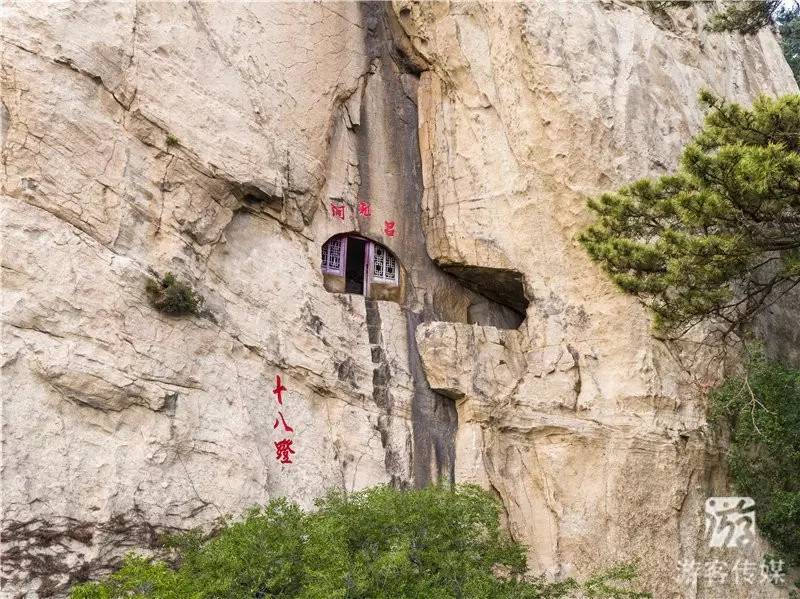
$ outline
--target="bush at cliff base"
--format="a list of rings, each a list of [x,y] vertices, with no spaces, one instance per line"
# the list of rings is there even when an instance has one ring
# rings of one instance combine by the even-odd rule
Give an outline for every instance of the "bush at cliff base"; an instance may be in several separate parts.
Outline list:
[[[552,584],[528,575],[524,547],[510,539],[500,526],[498,502],[476,486],[459,486],[452,490],[440,486],[406,492],[380,486],[349,495],[333,491],[318,502],[316,511],[307,512],[282,498],[249,512],[240,520],[227,524],[208,540],[195,532],[168,540],[176,555],[170,563],[133,555],[127,557],[121,569],[101,582],[84,583],[72,589],[71,599],[152,598],[164,599],[215,598],[387,599],[392,598],[446,599],[559,598],[578,592],[587,597],[647,598],[651,595],[629,588],[636,572],[630,564],[617,567],[580,585],[572,579]]]
[[[752,350],[747,366],[743,374],[730,380],[711,395],[713,415],[730,425],[731,436],[728,460],[732,479],[738,494],[755,499],[756,523],[759,530],[790,567],[800,565],[800,371],[765,359],[760,351]]]

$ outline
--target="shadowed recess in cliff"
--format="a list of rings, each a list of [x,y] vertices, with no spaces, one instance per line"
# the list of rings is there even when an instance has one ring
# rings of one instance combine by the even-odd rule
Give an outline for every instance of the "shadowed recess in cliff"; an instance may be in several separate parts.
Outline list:
[[[370,342],[371,358],[373,365],[373,401],[383,412],[378,418],[377,427],[384,452],[384,460],[386,471],[390,478],[391,485],[397,488],[408,488],[408,482],[403,475],[402,459],[393,449],[389,441],[390,431],[390,420],[393,415],[394,401],[389,389],[392,382],[390,366],[383,347],[382,323],[377,301],[365,298],[365,307],[368,337]]]
[[[414,479],[417,486],[424,486],[432,482],[455,481],[455,437],[458,427],[458,417],[454,401],[432,390],[425,375],[416,341],[415,331],[423,320],[421,315],[406,309],[406,317],[409,348],[408,354],[409,369],[413,376],[415,399],[412,406],[412,414],[414,445],[414,452],[412,464]]]
[[[524,320],[529,302],[525,294],[524,278],[521,272],[510,269],[504,269],[462,264],[456,265],[441,265],[442,269],[459,279],[466,287],[498,304],[507,308],[513,313],[505,314],[509,326],[498,326],[498,328],[517,328]],[[514,320],[518,320],[515,325]]]
[[[454,401],[433,391],[423,370],[415,339],[416,329],[420,323],[435,320],[476,324],[504,329],[517,329],[524,319],[527,302],[523,289],[522,275],[516,271],[465,266],[453,274],[442,269],[428,256],[422,214],[422,164],[418,134],[417,73],[403,62],[397,63],[398,50],[390,33],[391,21],[386,11],[390,5],[364,3],[359,5],[372,67],[365,80],[357,128],[348,128],[348,134],[354,136],[359,176],[358,198],[390,197],[399,216],[396,235],[380,240],[403,261],[407,292],[403,294],[409,371],[413,382],[413,398],[411,402],[412,443],[409,449],[413,484],[419,487],[441,480],[453,480],[455,468],[455,438],[458,424]],[[369,297],[365,303],[373,366],[373,399],[381,411],[379,427],[384,445],[387,472],[395,485],[408,484],[393,453],[399,446],[392,442],[392,423],[398,416],[392,407],[392,372],[385,360],[384,335],[399,333],[381,329],[380,306]],[[353,233],[369,238],[369,232],[358,229]],[[369,227],[366,221],[358,226]]]
[[[421,291],[443,286],[450,290],[445,296],[465,295],[469,292],[435,266],[427,254],[421,221],[422,171],[419,147],[416,95],[418,69],[410,69],[406,61],[398,61],[398,50],[390,32],[390,5],[378,3],[361,3],[360,7],[364,29],[365,40],[374,68],[367,80],[356,137],[360,180],[359,196],[366,197],[390,193],[396,199],[397,207],[404,214],[390,247],[402,257],[409,276],[408,306],[422,299]],[[411,470],[414,485],[420,487],[444,478],[453,479],[457,417],[452,401],[433,392],[427,382],[416,346],[415,331],[423,317],[406,306],[409,369],[413,380]],[[373,385],[377,403],[383,399],[383,387],[392,383],[383,377],[389,375],[388,368],[382,368],[381,349],[374,344],[377,307],[367,301],[367,316],[375,367]],[[447,306],[428,305],[435,293],[425,293],[426,316],[449,313]],[[392,457],[387,454],[387,468],[391,467]],[[385,410],[385,420],[393,417]]]

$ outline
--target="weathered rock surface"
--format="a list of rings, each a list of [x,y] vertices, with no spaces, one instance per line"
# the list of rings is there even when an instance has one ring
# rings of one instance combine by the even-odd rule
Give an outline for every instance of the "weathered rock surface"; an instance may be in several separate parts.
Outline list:
[[[62,595],[69,584],[104,573],[127,549],[151,547],[161,531],[211,525],[219,517],[284,494],[308,506],[327,487],[355,489],[382,482],[406,486],[444,477],[483,483],[502,498],[511,531],[531,546],[531,565],[550,574],[585,573],[620,560],[638,557],[657,597],[763,597],[780,592],[763,587],[682,587],[674,580],[679,559],[704,559],[701,508],[706,495],[725,492],[723,473],[707,432],[697,385],[712,383],[721,365],[652,340],[642,308],[615,291],[572,240],[585,218],[585,195],[673,166],[681,146],[701,121],[694,95],[702,85],[737,100],[797,90],[773,36],[713,36],[702,31],[702,9],[679,9],[670,20],[618,2],[509,4],[19,3],[4,6],[3,49],[3,590],[9,597]],[[404,306],[324,291],[319,248],[331,235],[353,230],[389,246],[409,272],[411,290]],[[205,296],[208,313],[201,317],[169,318],[149,307],[143,287],[150,269],[176,272]],[[286,387],[283,413],[295,431],[293,465],[275,460],[275,376],[280,374]],[[330,217],[332,198],[348,205],[345,221]],[[358,199],[371,201],[372,218],[357,217]],[[396,236],[386,235],[383,221],[396,221]]]
[[[701,28],[707,17],[704,6],[670,10],[671,17],[625,3],[425,4],[396,1],[395,10],[417,53],[431,65],[420,82],[420,135],[423,166],[426,239],[431,257],[445,268],[511,269],[524,275],[528,317],[518,331],[501,331],[452,323],[429,323],[416,330],[422,360],[432,388],[457,400],[456,478],[494,488],[505,506],[511,532],[529,545],[532,565],[553,575],[588,571],[621,560],[638,558],[656,597],[767,597],[784,593],[768,585],[710,584],[708,580],[680,584],[680,563],[713,559],[702,536],[705,497],[727,492],[716,443],[706,423],[703,392],[721,373],[720,353],[697,346],[669,346],[650,337],[649,322],[639,305],[615,291],[574,240],[577,232],[586,221],[585,197],[628,181],[674,168],[681,149],[703,118],[695,96],[704,86],[729,99],[747,103],[759,93],[777,94],[797,91],[771,31],[750,38],[709,34]]]

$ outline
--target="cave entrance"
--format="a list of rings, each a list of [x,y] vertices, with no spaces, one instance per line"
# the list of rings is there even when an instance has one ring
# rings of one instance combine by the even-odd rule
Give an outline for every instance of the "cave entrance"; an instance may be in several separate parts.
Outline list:
[[[367,266],[365,259],[365,253],[367,244],[365,240],[357,237],[350,237],[347,241],[347,246],[345,272],[345,292],[350,293],[354,293],[366,295],[366,291],[364,285],[367,278],[365,273]]]
[[[500,329],[518,329],[525,319],[529,302],[525,294],[524,278],[521,272],[510,269],[495,268],[461,264],[440,264],[441,268],[459,279],[464,286],[473,291],[479,296],[468,308],[468,323],[484,326],[493,326]]]
[[[332,293],[349,293],[363,295],[371,299],[394,301],[402,303],[405,286],[404,281],[405,274],[396,256],[385,246],[356,234],[335,235],[322,245],[322,270],[325,288]]]

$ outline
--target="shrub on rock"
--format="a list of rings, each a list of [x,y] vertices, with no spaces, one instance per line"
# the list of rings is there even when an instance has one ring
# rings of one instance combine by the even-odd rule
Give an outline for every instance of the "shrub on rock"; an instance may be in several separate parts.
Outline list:
[[[203,303],[203,298],[196,293],[187,283],[177,280],[173,273],[169,272],[162,277],[155,273],[155,277],[149,277],[146,284],[146,291],[152,306],[161,312],[176,316],[192,314],[198,315]]]

